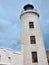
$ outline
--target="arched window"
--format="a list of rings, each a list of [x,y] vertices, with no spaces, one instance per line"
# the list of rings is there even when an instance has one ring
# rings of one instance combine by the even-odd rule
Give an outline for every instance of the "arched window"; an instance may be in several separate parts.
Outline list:
[[[11,61],[11,57],[8,57],[9,61],[10,63]]]
[[[1,60],[1,54],[0,56],[0,62]]]

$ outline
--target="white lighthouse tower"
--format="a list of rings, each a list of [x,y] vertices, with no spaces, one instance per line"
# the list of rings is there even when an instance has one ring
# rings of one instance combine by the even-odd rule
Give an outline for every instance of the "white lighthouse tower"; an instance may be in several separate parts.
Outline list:
[[[38,14],[37,10],[35,10],[33,5],[29,4],[28,4],[24,6],[24,9],[21,13],[20,18],[22,22],[22,27],[21,40],[21,44],[23,48],[22,47],[23,53],[23,59],[24,65],[48,65],[47,61],[46,54],[43,42],[43,40],[41,32],[39,25],[39,12]]]

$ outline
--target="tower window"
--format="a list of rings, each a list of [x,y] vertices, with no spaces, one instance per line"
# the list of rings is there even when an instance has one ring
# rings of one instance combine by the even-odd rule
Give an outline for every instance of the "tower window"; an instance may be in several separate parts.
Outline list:
[[[37,56],[37,52],[32,52],[32,62],[34,63],[38,62]]]
[[[36,43],[35,38],[35,36],[30,36],[30,40],[31,44],[35,44]]]
[[[34,23],[33,22],[29,22],[29,28],[34,28]]]

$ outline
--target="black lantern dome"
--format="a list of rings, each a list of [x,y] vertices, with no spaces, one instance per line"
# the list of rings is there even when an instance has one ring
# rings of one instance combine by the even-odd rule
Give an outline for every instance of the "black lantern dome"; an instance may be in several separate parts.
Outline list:
[[[24,10],[33,10],[34,6],[30,4],[28,4],[24,6]]]

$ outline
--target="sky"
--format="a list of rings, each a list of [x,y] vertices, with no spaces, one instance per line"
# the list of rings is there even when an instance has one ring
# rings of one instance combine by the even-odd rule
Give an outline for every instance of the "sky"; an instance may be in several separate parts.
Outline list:
[[[29,3],[30,4],[34,5],[35,9],[37,9],[40,15],[39,20],[39,22],[41,30],[43,37],[44,43],[46,50],[49,50],[49,0],[0,0],[0,48],[4,48],[12,50],[16,52],[16,51],[20,51],[20,40],[21,26],[20,16],[22,9],[23,11],[23,6]]]

